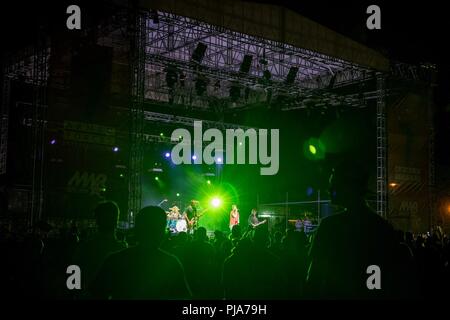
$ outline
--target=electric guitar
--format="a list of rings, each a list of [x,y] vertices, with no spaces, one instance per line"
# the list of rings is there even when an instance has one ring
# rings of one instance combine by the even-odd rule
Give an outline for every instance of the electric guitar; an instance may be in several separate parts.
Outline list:
[[[186,219],[188,223],[188,227],[189,229],[193,229],[197,227],[198,222],[203,215],[210,209],[206,208],[199,213],[196,213],[190,220],[186,215]]]
[[[252,228],[255,229],[259,226],[267,222],[267,220],[264,220],[255,224],[251,224]]]

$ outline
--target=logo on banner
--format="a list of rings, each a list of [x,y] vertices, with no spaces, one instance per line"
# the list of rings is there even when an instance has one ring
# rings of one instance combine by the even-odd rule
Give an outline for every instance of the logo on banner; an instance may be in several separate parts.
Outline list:
[[[417,213],[418,211],[418,203],[414,201],[402,201],[400,205],[400,211],[403,212],[407,212],[413,214]]]
[[[73,192],[88,193],[92,195],[99,195],[102,190],[105,186],[106,181],[108,176],[104,174],[100,174],[85,172],[76,171],[74,175],[69,179],[67,186],[69,192]]]

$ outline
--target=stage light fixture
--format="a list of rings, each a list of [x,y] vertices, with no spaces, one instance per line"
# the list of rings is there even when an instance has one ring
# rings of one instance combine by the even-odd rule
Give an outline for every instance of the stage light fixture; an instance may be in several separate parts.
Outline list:
[[[241,89],[239,85],[237,84],[232,84],[229,90],[229,94],[232,101],[235,102],[240,99],[241,93]]]
[[[179,71],[178,71],[177,67],[173,66],[174,65],[170,65],[163,69],[166,73],[166,83],[169,88],[173,89],[178,80],[178,75]]]
[[[159,24],[159,16],[157,11],[156,10],[152,10],[150,13],[150,17],[153,21],[154,24]]]
[[[291,67],[289,70],[289,71],[286,78],[286,84],[293,84],[296,78],[299,68],[297,67]]]
[[[195,86],[196,92],[198,96],[202,96],[206,91],[207,90],[208,80],[204,77],[198,77],[195,82]]]
[[[330,79],[328,86],[328,89],[333,89],[336,79],[337,75],[335,74],[334,73]]]
[[[250,55],[245,55],[242,62],[240,66],[240,72],[243,73],[249,73],[253,57]]]
[[[168,152],[166,152],[165,155],[166,158],[170,158],[170,153]]]
[[[271,75],[272,76],[270,71],[266,69],[267,70],[264,70],[263,74],[263,78],[265,81],[269,81],[271,79]]]
[[[201,63],[202,59],[203,59],[206,52],[207,46],[207,45],[201,42],[199,42],[192,55],[192,60],[198,63]]]
[[[159,177],[157,175],[154,179],[157,181],[159,181]]]
[[[324,144],[317,138],[311,138],[306,141],[305,142],[303,147],[304,149],[304,154],[308,159],[313,160],[317,160],[324,159],[326,152],[326,148]]]
[[[113,147],[112,151],[117,153],[118,151],[119,153],[119,147],[115,146],[117,147]]]
[[[221,204],[221,199],[218,198],[216,197],[211,200],[211,204],[214,208],[218,208]]]
[[[394,182],[391,182],[389,185],[390,187],[395,188],[398,184]]]

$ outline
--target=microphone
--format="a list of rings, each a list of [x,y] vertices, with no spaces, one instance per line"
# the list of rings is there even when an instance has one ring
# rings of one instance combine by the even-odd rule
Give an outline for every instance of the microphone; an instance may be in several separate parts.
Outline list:
[[[163,199],[158,205],[159,206],[165,202],[169,201],[167,199]]]

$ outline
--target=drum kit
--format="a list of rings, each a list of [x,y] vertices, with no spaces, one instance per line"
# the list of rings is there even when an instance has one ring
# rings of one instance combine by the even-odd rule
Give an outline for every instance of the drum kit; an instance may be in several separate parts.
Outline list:
[[[295,226],[296,231],[304,231],[305,233],[309,233],[313,231],[318,225],[318,223],[316,219],[309,213],[304,213],[303,215],[299,215],[300,217],[301,218],[290,220],[287,221]]]
[[[171,233],[186,232],[188,231],[187,223],[184,217],[180,213],[180,209],[176,206],[170,207],[168,212],[166,212],[167,216],[167,227],[170,231]]]

